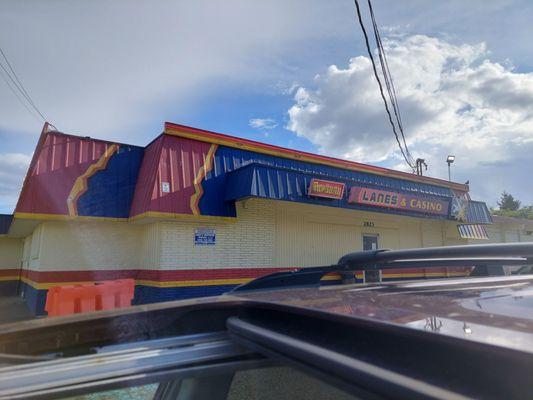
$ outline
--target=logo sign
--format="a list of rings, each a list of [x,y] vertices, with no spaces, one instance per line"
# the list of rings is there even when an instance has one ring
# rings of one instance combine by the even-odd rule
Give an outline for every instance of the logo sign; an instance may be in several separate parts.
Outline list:
[[[195,245],[215,245],[216,243],[216,233],[215,229],[205,228],[197,228],[199,229],[195,229],[194,242]]]
[[[461,195],[454,195],[452,201],[451,216],[455,219],[462,222],[466,222],[466,215],[468,203],[468,196],[466,193]]]
[[[319,197],[334,199],[342,199],[344,194],[345,187],[344,183],[330,181],[317,179],[313,178],[308,189],[308,196]]]
[[[351,187],[348,202],[354,204],[362,204],[379,207],[398,209],[436,215],[447,216],[449,209],[449,202],[445,201],[422,198],[413,195],[409,195],[375,189],[371,189],[359,187]]]

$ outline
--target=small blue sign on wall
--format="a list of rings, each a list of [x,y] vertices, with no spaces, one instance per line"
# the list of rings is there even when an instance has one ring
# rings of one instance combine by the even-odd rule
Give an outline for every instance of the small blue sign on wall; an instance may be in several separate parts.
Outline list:
[[[215,245],[216,243],[216,233],[215,229],[207,228],[197,228],[196,230],[195,228],[194,244],[197,245]]]

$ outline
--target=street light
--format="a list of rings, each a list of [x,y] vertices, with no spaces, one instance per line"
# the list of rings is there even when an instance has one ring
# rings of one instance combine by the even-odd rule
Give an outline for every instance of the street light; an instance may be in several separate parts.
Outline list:
[[[455,155],[448,155],[446,161],[448,165],[449,181],[451,181],[451,167],[450,169],[451,164],[455,161]]]

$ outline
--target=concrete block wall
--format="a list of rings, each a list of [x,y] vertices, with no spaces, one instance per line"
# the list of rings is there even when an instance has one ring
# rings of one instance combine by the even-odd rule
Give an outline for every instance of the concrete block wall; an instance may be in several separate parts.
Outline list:
[[[274,261],[275,213],[275,203],[256,199],[251,199],[237,204],[237,220],[233,222],[165,222],[159,223],[160,235],[160,268],[165,270],[202,268],[203,269],[255,267],[272,267]],[[208,228],[215,229],[216,239],[216,245],[194,245],[194,238],[195,230],[199,228]]]
[[[16,294],[18,283],[18,279],[20,272],[22,253],[23,243],[22,239],[4,237],[0,237],[0,297],[5,296],[11,296]]]

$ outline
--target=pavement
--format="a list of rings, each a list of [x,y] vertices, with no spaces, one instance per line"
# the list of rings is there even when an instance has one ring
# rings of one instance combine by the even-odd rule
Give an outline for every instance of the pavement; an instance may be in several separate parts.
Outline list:
[[[20,321],[27,320],[35,318],[29,309],[26,303],[23,299],[18,296],[11,296],[7,297],[0,297],[0,324]]]

